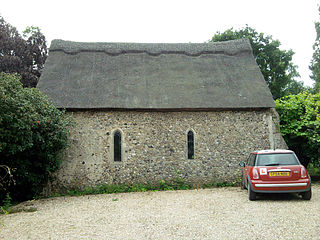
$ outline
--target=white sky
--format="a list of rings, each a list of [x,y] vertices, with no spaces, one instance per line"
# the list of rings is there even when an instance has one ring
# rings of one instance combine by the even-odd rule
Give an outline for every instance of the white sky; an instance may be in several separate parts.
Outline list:
[[[0,0],[0,15],[9,23],[14,26],[21,32],[28,26],[32,25],[40,27],[48,42],[54,39],[59,39],[75,41],[104,42],[162,42],[167,43],[204,42],[208,40],[218,31],[223,31],[232,27],[238,29],[243,27],[247,24],[260,32],[271,35],[282,43],[281,49],[292,49],[295,53],[294,60],[303,81],[308,85],[312,85],[313,81],[309,78],[310,72],[308,68],[313,53],[312,46],[316,37],[314,22],[319,21],[317,4],[320,4],[320,0],[208,0],[169,0],[103,0],[89,0],[85,1],[77,0],[57,0],[53,1],[41,0]]]

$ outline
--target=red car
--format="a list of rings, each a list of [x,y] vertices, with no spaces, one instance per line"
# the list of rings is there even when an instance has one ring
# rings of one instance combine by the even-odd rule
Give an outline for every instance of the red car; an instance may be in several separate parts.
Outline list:
[[[261,150],[259,151],[255,151],[251,153],[246,162],[240,162],[240,166],[242,167],[242,187],[248,189],[249,200],[255,200],[257,193],[288,193],[295,192],[301,194],[303,199],[307,200],[311,200],[311,179],[307,172],[306,168],[302,165],[300,163],[294,152],[290,150]]]

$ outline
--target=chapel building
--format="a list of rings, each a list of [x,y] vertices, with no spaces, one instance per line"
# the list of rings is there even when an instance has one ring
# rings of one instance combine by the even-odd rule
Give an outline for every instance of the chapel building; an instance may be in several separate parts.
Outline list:
[[[64,153],[61,167],[55,175],[55,180],[52,184],[55,189],[94,186],[98,184],[139,183],[157,183],[161,180],[171,180],[179,177],[192,184],[199,184],[238,180],[240,175],[239,162],[245,160],[249,152],[258,149],[287,148],[279,132],[279,120],[273,99],[253,55],[249,40],[242,39],[231,41],[212,43],[147,44],[141,43],[90,43],[55,40],[51,43],[49,55],[37,87],[51,98],[58,108],[65,108],[73,117],[76,123],[70,137],[70,145]]]

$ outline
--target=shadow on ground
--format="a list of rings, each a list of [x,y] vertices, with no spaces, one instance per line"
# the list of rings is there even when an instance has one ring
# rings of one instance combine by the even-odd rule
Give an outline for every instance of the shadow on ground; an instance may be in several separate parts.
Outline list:
[[[266,194],[258,194],[257,196],[257,200],[264,201],[264,200],[267,201],[304,201],[300,195],[296,193],[270,193]]]

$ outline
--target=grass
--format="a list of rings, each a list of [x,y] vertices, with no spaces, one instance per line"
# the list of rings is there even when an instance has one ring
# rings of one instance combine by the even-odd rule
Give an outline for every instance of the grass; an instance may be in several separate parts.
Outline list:
[[[126,184],[103,184],[93,187],[87,187],[84,189],[71,189],[64,193],[60,193],[52,195],[49,197],[66,196],[79,196],[97,194],[109,194],[116,193],[135,192],[158,191],[182,190],[187,190],[203,188],[223,187],[227,187],[238,186],[238,183],[234,182],[222,182],[199,185],[194,185],[184,182],[182,179],[178,178],[172,181],[160,180],[157,185],[151,184],[134,184],[130,185]],[[117,201],[115,197],[115,201]]]

